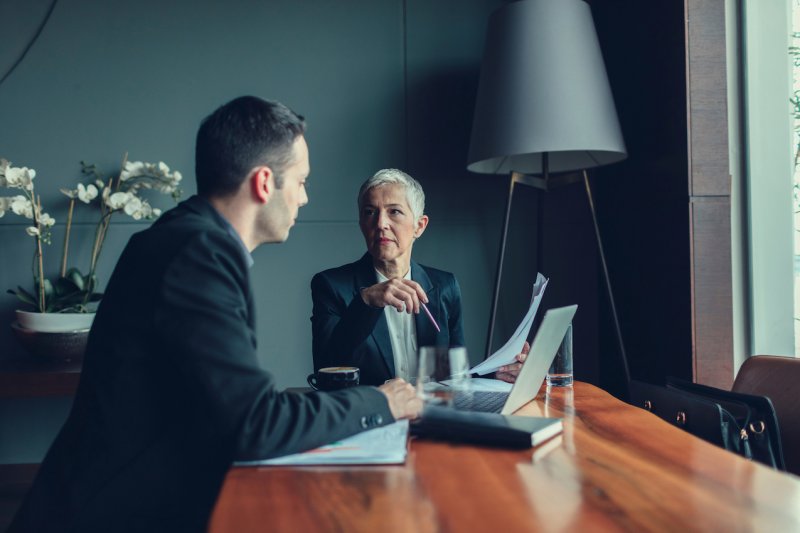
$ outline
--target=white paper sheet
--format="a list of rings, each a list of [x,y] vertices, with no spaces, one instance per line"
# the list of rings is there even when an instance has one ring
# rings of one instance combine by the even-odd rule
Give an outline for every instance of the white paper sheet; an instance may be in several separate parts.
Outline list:
[[[512,363],[516,355],[520,353],[528,336],[549,279],[546,279],[541,273],[537,273],[537,277],[533,286],[531,303],[528,311],[518,327],[506,344],[481,363],[470,369],[470,373],[475,373],[480,375],[484,375],[495,371],[502,366]]]
[[[408,420],[402,420],[392,424],[366,431],[345,439],[309,451],[266,460],[234,462],[235,466],[339,465],[398,464],[404,464],[407,452],[407,442],[409,427]]]

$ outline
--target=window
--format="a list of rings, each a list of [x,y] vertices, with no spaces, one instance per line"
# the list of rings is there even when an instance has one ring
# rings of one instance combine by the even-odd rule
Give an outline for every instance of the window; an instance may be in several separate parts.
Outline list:
[[[795,173],[794,155],[797,144],[792,103],[794,94],[793,79],[794,57],[789,53],[800,0],[730,0],[725,4],[728,11],[729,123],[731,128],[732,217],[732,246],[734,265],[734,339],[736,368],[750,354],[792,355],[797,353],[795,328],[800,329],[800,295],[800,237],[794,227],[800,228],[800,219],[796,218],[793,197]]]
[[[793,0],[791,18],[792,23],[791,44],[789,51],[792,61],[792,88],[793,96],[791,100],[793,117],[793,217],[794,221],[793,258],[794,288],[794,356],[800,355],[800,0]]]

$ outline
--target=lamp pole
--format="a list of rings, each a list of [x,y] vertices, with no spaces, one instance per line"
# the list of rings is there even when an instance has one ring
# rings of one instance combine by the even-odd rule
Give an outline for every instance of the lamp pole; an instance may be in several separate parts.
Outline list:
[[[510,181],[503,226],[501,232],[501,236],[490,316],[487,337],[485,354],[484,358],[488,358],[492,351],[493,336],[498,304],[507,238],[514,188],[517,182],[527,183],[532,186],[546,190],[549,178],[549,153],[542,153],[543,179],[541,184],[528,183],[527,176],[522,173],[512,171],[510,175]],[[537,261],[541,265],[542,251],[542,243],[543,205],[542,198],[540,193],[538,202],[537,227]]]
[[[587,171],[583,170],[583,178],[590,208],[605,280],[615,328],[616,335],[620,350],[622,365],[626,380],[626,387],[630,380],[630,373],[628,365],[627,358],[614,298],[608,269],[596,214],[595,206],[593,196]]]
[[[510,181],[506,205],[504,222],[502,227],[494,287],[486,344],[485,358],[491,354],[494,327],[499,297],[499,293],[503,267],[509,222],[514,188],[518,173],[512,172],[510,176]]]

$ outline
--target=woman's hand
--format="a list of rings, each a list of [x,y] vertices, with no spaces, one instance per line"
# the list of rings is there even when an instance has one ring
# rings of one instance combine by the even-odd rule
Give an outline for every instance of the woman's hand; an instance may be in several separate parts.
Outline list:
[[[368,305],[373,307],[382,308],[388,305],[396,308],[398,312],[419,313],[420,307],[420,301],[427,303],[428,298],[421,286],[415,281],[403,279],[391,279],[385,282],[379,283],[361,290],[361,296],[363,301]]]
[[[517,354],[515,358],[516,362],[508,365],[502,366],[496,371],[496,378],[506,382],[513,383],[515,382],[522,367],[522,364],[526,359],[530,350],[530,344],[526,341],[522,349],[521,353]]]

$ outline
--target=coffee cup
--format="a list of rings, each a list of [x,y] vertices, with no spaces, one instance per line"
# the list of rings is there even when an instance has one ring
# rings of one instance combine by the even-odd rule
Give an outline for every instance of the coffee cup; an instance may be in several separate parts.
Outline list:
[[[352,367],[340,366],[338,367],[328,367],[319,369],[316,373],[309,374],[307,378],[308,384],[316,390],[329,391],[341,389],[359,385],[360,373],[359,367]]]

